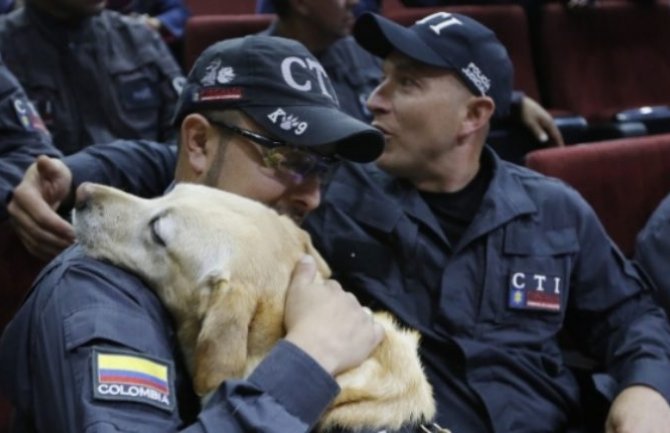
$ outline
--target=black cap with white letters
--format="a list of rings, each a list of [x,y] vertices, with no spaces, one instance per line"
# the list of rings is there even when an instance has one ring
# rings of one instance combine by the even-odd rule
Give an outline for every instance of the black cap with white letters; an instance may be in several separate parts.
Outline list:
[[[178,102],[174,120],[175,124],[180,123],[187,114],[209,110],[240,109],[273,136],[292,145],[307,147],[332,145],[334,153],[346,159],[358,162],[371,162],[380,155],[384,146],[384,138],[378,130],[340,110],[335,92],[327,74],[316,58],[301,44],[294,40],[278,37],[253,35],[218,42],[205,50],[197,60],[188,77]]]
[[[383,58],[395,50],[415,60],[428,65],[453,71],[474,95],[489,96],[494,100],[498,117],[508,114],[512,92],[513,66],[506,49],[497,38],[493,31],[477,21],[462,14],[443,12],[436,12],[417,21],[411,27],[405,27],[384,17],[369,13],[364,14],[356,21],[353,32],[355,38],[360,45],[368,51]]]

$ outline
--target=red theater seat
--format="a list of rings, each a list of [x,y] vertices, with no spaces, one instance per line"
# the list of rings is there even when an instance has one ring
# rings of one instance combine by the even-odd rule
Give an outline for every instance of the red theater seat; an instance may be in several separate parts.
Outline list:
[[[225,15],[195,16],[190,18],[187,23],[184,44],[184,51],[185,67],[190,70],[193,64],[202,51],[210,45],[218,41],[242,36],[259,32],[268,27],[275,16],[267,13],[262,15]]]
[[[581,193],[594,209],[610,236],[627,257],[633,257],[635,238],[661,200],[670,192],[670,133],[652,136],[615,140],[533,151],[526,154],[526,165],[530,168],[550,176],[560,178]]]
[[[613,115],[622,110],[643,106],[666,105],[670,103],[670,4],[662,2],[641,5],[634,2],[620,2],[610,1],[576,13],[568,10],[560,4],[548,4],[544,6],[540,34],[540,47],[537,58],[542,74],[541,80],[546,98],[545,104],[550,108],[563,109],[583,116],[592,121],[610,120]]]
[[[514,66],[514,88],[521,90],[528,96],[539,101],[540,97],[532,58],[528,25],[525,12],[520,5],[508,5],[464,6],[455,6],[431,8],[410,8],[389,10],[386,14],[387,17],[403,25],[410,25],[416,21],[432,13],[440,11],[459,13],[475,19],[493,30],[501,42],[507,49]]]

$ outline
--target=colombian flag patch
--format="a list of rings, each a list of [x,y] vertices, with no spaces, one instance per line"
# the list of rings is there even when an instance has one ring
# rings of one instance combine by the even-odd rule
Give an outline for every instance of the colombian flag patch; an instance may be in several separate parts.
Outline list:
[[[172,412],[175,407],[175,399],[172,387],[173,377],[173,367],[171,362],[153,358],[143,354],[105,349],[94,348],[93,353],[93,374],[94,398],[98,400],[129,401],[148,404]]]

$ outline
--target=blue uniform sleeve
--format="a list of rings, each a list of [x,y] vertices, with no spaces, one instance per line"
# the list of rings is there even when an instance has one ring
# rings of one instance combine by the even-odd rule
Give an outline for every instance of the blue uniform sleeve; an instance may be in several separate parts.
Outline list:
[[[333,379],[329,376],[310,358],[299,349],[286,341],[282,341],[277,345],[266,359],[259,365],[246,382],[234,382],[223,385],[208,404],[207,409],[200,417],[200,421],[205,427],[205,431],[237,431],[241,423],[244,431],[281,432],[309,432],[330,401],[334,399],[339,389]],[[282,410],[273,410],[274,415],[270,417],[262,415],[275,406]],[[227,411],[211,411],[211,407],[224,406]]]
[[[156,9],[155,15],[161,22],[164,28],[175,38],[180,38],[184,35],[186,23],[190,15],[190,12],[182,0],[159,0]]]
[[[51,138],[38,113],[15,78],[0,59],[0,221],[7,217],[6,204],[9,195],[13,189],[22,179],[24,172],[37,156],[43,154],[51,156],[60,157],[61,153],[53,146]]]
[[[663,310],[653,298],[651,289],[631,261],[627,260],[608,237],[593,210],[579,197],[578,222],[578,236],[580,245],[570,283],[572,287],[569,302],[569,313],[567,323],[573,334],[581,340],[585,351],[598,359],[612,377],[616,379],[619,390],[632,385],[645,385],[655,389],[665,396],[666,400],[670,401],[670,376],[666,373],[670,362],[670,324]]]
[[[670,314],[670,196],[667,196],[661,203],[652,215],[646,225],[638,236],[635,251],[635,258],[654,283],[657,291],[656,293],[659,300],[666,312]]]
[[[142,140],[136,141],[121,140],[106,144],[91,146],[63,159],[72,172],[73,178],[73,189],[86,181],[99,183],[113,186],[143,197],[151,197],[161,195],[173,180],[176,163],[176,146],[166,146],[160,143]]]
[[[288,342],[280,342],[247,380],[230,381],[223,384],[201,411],[177,347],[177,341],[168,316],[157,298],[139,279],[113,266],[84,257],[76,247],[68,250],[42,274],[27,301],[5,330],[0,345],[0,383],[3,393],[10,397],[17,410],[17,425],[34,425],[33,431],[65,432],[125,432],[162,433],[182,431],[191,433],[219,431],[229,433],[256,431],[284,433],[309,431],[339,390],[334,380],[303,352]]]

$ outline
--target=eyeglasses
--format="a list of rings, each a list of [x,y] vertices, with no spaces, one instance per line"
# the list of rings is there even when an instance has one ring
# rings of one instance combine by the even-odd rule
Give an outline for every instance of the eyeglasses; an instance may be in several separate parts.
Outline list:
[[[259,145],[264,166],[274,170],[283,177],[290,179],[293,183],[301,183],[310,176],[315,176],[322,180],[328,177],[341,160],[337,157],[324,155],[277,140],[265,136],[255,132],[214,120],[208,119],[210,123],[239,135]]]

